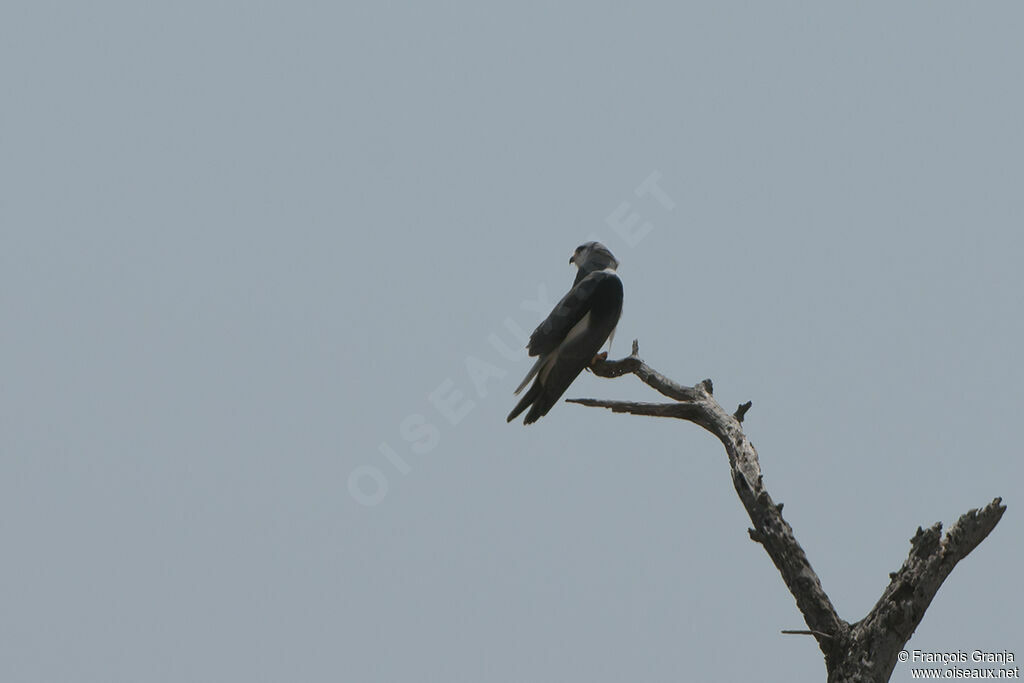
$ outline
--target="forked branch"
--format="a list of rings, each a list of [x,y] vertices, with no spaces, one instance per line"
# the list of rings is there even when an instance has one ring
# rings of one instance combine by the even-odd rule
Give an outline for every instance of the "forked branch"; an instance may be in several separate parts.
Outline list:
[[[852,624],[840,618],[782,513],[782,503],[775,504],[765,487],[757,453],[740,426],[752,403],[746,402],[730,415],[714,398],[711,380],[704,380],[691,387],[677,383],[649,367],[638,355],[638,342],[634,340],[631,355],[619,360],[596,360],[590,369],[600,377],[611,378],[632,374],[674,402],[654,403],[589,399],[566,399],[569,403],[608,408],[614,412],[661,417],[674,417],[695,423],[715,435],[724,445],[729,461],[734,487],[753,524],[748,534],[766,550],[796,602],[809,629],[790,632],[814,636],[824,655],[829,681],[887,681],[900,653],[939,588],[958,561],[967,556],[995,527],[1005,509],[998,497],[986,507],[965,513],[943,537],[938,523],[926,531],[919,529],[912,541],[911,553],[900,570],[890,575],[891,582],[868,616]]]

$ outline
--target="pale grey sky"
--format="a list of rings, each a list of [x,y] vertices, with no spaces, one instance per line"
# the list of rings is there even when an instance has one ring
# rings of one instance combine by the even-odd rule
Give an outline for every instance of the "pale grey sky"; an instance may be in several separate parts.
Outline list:
[[[1022,299],[1023,10],[1015,3],[562,4],[114,3],[5,3],[0,11],[0,295],[3,359],[0,399],[0,678],[9,683],[67,681],[531,681],[823,680],[824,665],[813,639],[779,634],[804,622],[765,552],[750,541],[721,446],[696,427],[561,404],[530,428],[504,421],[529,362],[502,354],[571,283],[570,250],[599,236],[621,260],[626,304],[611,355],[624,355],[635,337],[648,363],[683,383],[710,377],[724,406],[754,400],[746,425],[774,494],[844,619],[862,618],[905,558],[913,531],[1003,496],[1009,508],[996,530],[947,580],[908,646],[926,650],[1024,650],[1020,483]],[[637,380],[581,377],[566,395],[656,400]],[[636,213],[632,241],[609,226]],[[635,192],[653,173],[664,196]]]

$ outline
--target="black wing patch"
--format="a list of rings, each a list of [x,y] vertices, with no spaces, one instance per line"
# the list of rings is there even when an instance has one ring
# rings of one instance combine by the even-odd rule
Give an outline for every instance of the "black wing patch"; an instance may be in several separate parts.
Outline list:
[[[621,284],[616,274],[609,272],[599,271],[587,275],[568,292],[556,305],[549,315],[536,329],[531,335],[527,348],[530,356],[535,356],[551,352],[562,342],[574,325],[582,319],[591,308],[595,292],[603,285],[607,284],[612,280],[618,285],[621,293]]]

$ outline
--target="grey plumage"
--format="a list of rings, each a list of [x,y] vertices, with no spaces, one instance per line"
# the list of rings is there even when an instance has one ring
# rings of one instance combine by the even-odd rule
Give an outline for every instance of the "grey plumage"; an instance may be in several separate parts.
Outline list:
[[[588,367],[606,340],[612,335],[620,317],[623,295],[622,284],[616,272],[619,263],[605,246],[597,242],[588,242],[577,248],[569,261],[579,267],[573,286],[532,334],[528,344],[528,354],[539,358],[514,393],[519,394],[532,379],[534,383],[508,416],[509,422],[529,407],[523,424],[531,424],[547,413],[581,372]]]

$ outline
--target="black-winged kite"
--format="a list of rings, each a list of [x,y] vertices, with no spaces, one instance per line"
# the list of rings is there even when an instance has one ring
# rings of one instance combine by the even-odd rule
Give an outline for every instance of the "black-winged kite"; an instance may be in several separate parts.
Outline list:
[[[577,265],[578,270],[573,286],[532,334],[527,347],[530,356],[540,356],[514,394],[518,394],[536,376],[533,384],[508,416],[509,423],[529,407],[523,424],[531,424],[547,413],[580,373],[591,364],[604,342],[611,337],[620,318],[623,296],[623,286],[615,271],[619,263],[605,246],[597,242],[587,242],[576,249],[568,263]]]

